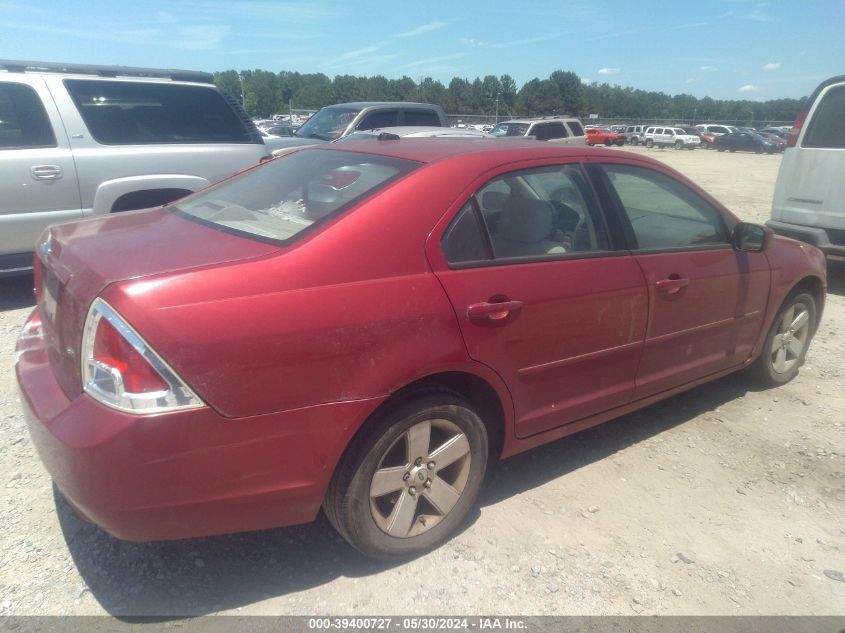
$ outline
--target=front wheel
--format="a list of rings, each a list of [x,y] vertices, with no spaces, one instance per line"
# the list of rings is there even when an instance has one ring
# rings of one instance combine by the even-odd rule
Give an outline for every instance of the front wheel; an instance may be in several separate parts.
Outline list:
[[[647,139],[646,139],[645,143],[646,147],[650,148],[653,147],[654,143],[653,139],[649,139],[651,138]]]
[[[464,519],[476,500],[485,473],[488,454],[488,439],[485,425],[467,402],[452,391],[437,391],[407,401],[382,413],[366,436],[352,445],[340,465],[324,502],[325,514],[341,535],[362,553],[375,559],[390,560],[414,556],[444,542]]]
[[[683,148],[683,142],[681,141],[676,141],[674,146],[676,150],[679,150]]]
[[[771,387],[782,385],[794,378],[804,361],[816,324],[816,306],[813,297],[807,293],[796,293],[788,297],[781,308],[770,330],[761,353],[752,366],[751,371],[755,379],[764,386]]]

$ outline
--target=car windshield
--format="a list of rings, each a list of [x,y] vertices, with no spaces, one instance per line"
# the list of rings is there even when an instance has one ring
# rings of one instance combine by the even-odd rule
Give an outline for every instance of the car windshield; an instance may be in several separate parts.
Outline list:
[[[358,115],[361,110],[354,108],[327,107],[322,109],[313,116],[296,132],[296,136],[304,138],[315,138],[320,140],[329,141],[336,139],[341,136],[353,119]]]
[[[361,153],[331,150],[306,149],[284,156],[168,206],[171,211],[218,229],[273,243],[286,243],[323,219],[338,213],[377,191],[391,181],[419,166],[416,162]]]
[[[527,132],[530,125],[526,123],[503,123],[495,126],[491,132],[495,137],[512,136],[524,136]]]

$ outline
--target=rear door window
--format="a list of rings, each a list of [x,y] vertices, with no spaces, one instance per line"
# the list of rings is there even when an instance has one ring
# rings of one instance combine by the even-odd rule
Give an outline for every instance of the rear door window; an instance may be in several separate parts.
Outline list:
[[[0,82],[0,149],[15,149],[57,147],[56,139],[43,104],[33,88],[24,84],[12,82]]]
[[[411,126],[424,126],[441,127],[441,123],[440,118],[436,112],[421,110],[405,110],[404,115],[404,125]]]
[[[803,139],[801,147],[814,148],[826,148],[845,149],[845,85],[840,85],[829,89],[824,95],[816,108]]]
[[[566,138],[567,134],[565,129],[563,123],[552,123],[548,125],[548,139]]]
[[[112,145],[195,143],[252,143],[249,131],[220,93],[211,87],[177,84],[66,79],[64,83],[93,138],[101,144]]]
[[[362,130],[368,130],[387,127],[395,127],[399,125],[398,120],[398,111],[394,110],[385,110],[373,112],[365,116],[363,120],[358,125],[355,129]]]

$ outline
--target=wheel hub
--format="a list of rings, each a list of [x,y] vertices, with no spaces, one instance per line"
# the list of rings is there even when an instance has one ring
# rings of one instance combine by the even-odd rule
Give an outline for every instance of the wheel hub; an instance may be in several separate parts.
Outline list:
[[[427,468],[425,464],[415,465],[409,470],[405,479],[405,488],[412,494],[417,494],[430,484],[431,471]]]

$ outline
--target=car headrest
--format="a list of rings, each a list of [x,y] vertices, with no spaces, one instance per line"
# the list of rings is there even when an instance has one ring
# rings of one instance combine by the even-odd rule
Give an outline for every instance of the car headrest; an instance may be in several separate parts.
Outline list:
[[[553,228],[553,210],[551,204],[542,200],[518,198],[512,198],[507,201],[502,211],[498,226],[498,234],[501,238],[513,241],[527,243],[535,243],[548,238]]]

